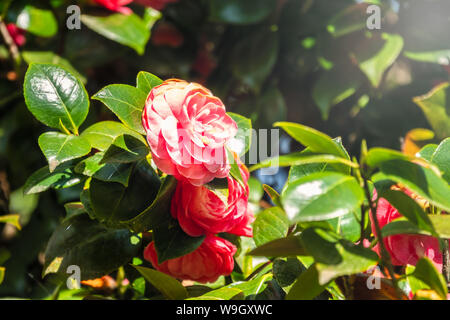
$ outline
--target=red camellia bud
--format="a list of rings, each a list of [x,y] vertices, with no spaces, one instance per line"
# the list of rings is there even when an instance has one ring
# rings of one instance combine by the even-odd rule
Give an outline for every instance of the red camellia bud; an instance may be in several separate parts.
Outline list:
[[[426,257],[433,261],[438,270],[442,270],[442,254],[440,250],[438,239],[430,236],[420,235],[406,235],[405,234],[389,236],[384,238],[384,243],[391,256],[393,265],[407,265],[405,264],[415,265],[421,257]],[[402,216],[385,198],[380,198],[378,202],[377,213],[376,215],[381,229],[382,228],[395,219],[396,219]],[[379,255],[379,243],[373,248]],[[372,224],[372,232],[375,234],[374,222],[370,216]],[[409,190],[403,190],[409,196],[413,196]],[[374,196],[376,199],[376,191],[374,191]]]
[[[179,279],[186,280],[191,280],[203,283],[210,282],[215,282],[220,275],[230,275],[234,267],[234,263],[233,256],[236,251],[236,247],[226,240],[212,235],[207,235],[201,246],[194,251],[184,256],[165,261],[159,265],[157,261],[157,254],[154,245],[152,241],[146,248],[144,252],[144,258],[150,262],[158,271],[165,273]]]
[[[6,25],[8,32],[16,45],[18,46],[22,46],[24,45],[26,41],[25,34],[25,30],[22,29],[17,27],[15,24],[11,23],[10,23]]]
[[[230,169],[226,154],[225,145],[237,132],[237,126],[234,120],[226,114],[225,107],[220,99],[212,95],[210,91],[201,85],[176,79],[170,79],[165,81],[160,85],[153,88],[149,94],[142,115],[142,123],[147,135],[147,139],[152,153],[152,158],[158,168],[167,174],[172,175],[179,180],[186,181],[196,186],[200,186],[216,178],[226,178]]]
[[[132,0],[94,0],[96,3],[112,11],[120,12],[120,13],[128,15],[132,13],[131,9],[125,6],[130,3],[134,1]]]
[[[182,229],[188,234],[192,236],[199,236],[208,233],[217,233],[226,232],[238,235],[253,237],[251,224],[254,220],[253,214],[248,207],[248,198],[249,188],[247,184],[249,173],[245,167],[241,164],[240,169],[245,185],[245,189],[235,180],[228,175],[225,182],[228,189],[228,196],[212,191],[206,186],[194,186],[185,182],[178,182],[171,204],[171,212],[173,217],[177,219]]]

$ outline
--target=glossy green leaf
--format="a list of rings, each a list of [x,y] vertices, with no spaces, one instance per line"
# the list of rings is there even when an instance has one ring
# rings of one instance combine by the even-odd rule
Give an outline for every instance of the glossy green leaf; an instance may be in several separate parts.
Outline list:
[[[80,79],[84,84],[88,80],[78,72],[72,65],[69,61],[50,51],[23,51],[22,55],[25,61],[29,64],[34,63],[49,64],[56,65],[68,71],[73,74],[76,78]]]
[[[100,163],[103,158],[103,153],[100,152],[84,160],[79,162],[74,168],[75,172],[107,182],[116,182],[120,183],[126,187],[128,186],[129,179],[132,169],[132,165],[128,164],[116,163]]]
[[[418,52],[412,51],[405,51],[403,55],[412,60],[423,62],[427,62],[432,63],[444,65],[446,66],[450,64],[450,50],[446,49],[447,50],[425,51]]]
[[[310,151],[316,153],[322,153],[329,154],[348,159],[348,155],[332,138],[325,134],[317,130],[300,124],[288,122],[277,122],[273,126],[283,128],[290,136],[303,145],[309,148]]]
[[[432,157],[438,145],[434,144],[427,144],[418,152],[417,152],[415,156],[419,158],[421,158],[431,162]]]
[[[252,24],[262,20],[275,10],[275,0],[248,0],[244,1],[236,0],[209,0],[210,8],[210,17],[213,21],[234,24]]]
[[[398,151],[385,148],[371,148],[367,153],[363,161],[369,166],[375,168],[380,166],[383,162],[391,160],[404,160],[406,161],[414,158]]]
[[[445,280],[442,274],[436,269],[431,261],[427,258],[421,258],[417,263],[414,271],[412,275],[408,276],[409,277],[417,278],[427,284],[431,289],[436,291],[443,300],[447,300],[447,285]]]
[[[248,181],[249,189],[249,201],[255,203],[259,203],[264,194],[264,190],[262,185],[260,181],[254,177],[250,177]]]
[[[61,129],[61,122],[65,128],[77,133],[78,127],[84,122],[89,110],[89,101],[88,96],[84,87],[80,81],[67,71],[59,67],[53,65],[32,63],[28,68],[24,82],[24,95],[27,106],[31,113],[41,122],[53,128]]]
[[[132,265],[139,273],[168,299],[181,300],[185,299],[188,295],[186,290],[179,281],[163,273],[153,269]]]
[[[285,260],[283,259],[276,259],[273,263],[273,273],[274,277],[278,283],[282,287],[286,287],[290,285],[297,279],[301,272],[306,271],[304,267],[300,261],[295,257],[290,257]]]
[[[343,164],[350,167],[357,168],[358,164],[343,158],[329,154],[322,154],[318,155],[310,154],[306,154],[302,151],[303,152],[298,152],[273,158],[267,159],[249,168],[250,173],[251,172],[261,168],[272,167],[300,166],[302,165],[309,164],[336,163]]]
[[[103,159],[100,161],[103,163],[128,163],[137,161],[145,158],[149,154],[149,149],[146,144],[130,135],[125,134],[118,136],[104,153]]]
[[[145,47],[150,36],[150,30],[142,19],[135,14],[126,15],[122,14],[112,14],[104,17],[100,16],[81,15],[81,21],[89,28],[103,36],[111,40],[134,49],[138,54],[142,55],[145,51]]]
[[[142,71],[140,71],[137,76],[137,81],[136,79],[137,87],[137,88],[141,90],[146,94],[148,95],[152,88],[159,85],[163,82],[161,79],[154,75],[150,73]]]
[[[70,169],[56,169],[52,172],[50,172],[48,166],[46,166],[34,172],[27,180],[24,186],[24,194],[32,194],[39,193],[45,191],[50,188],[60,189],[70,187],[77,184],[81,182],[82,177],[78,175],[73,173]]]
[[[205,237],[206,236],[192,237],[186,234],[181,228],[176,220],[172,219],[160,225],[153,230],[153,238],[157,255],[159,265],[160,264],[167,260],[178,258],[194,251],[201,245]]]
[[[91,147],[88,141],[82,137],[73,135],[68,135],[56,132],[45,132],[39,138],[38,143],[49,164],[49,169],[51,173],[55,168],[61,164],[70,160],[82,157],[90,152]]]
[[[419,234],[432,236],[436,234],[441,238],[450,239],[450,216],[446,215],[429,215],[428,217],[432,224],[434,231],[435,232],[431,232],[425,229],[421,229],[420,227],[403,217],[396,219],[388,224],[384,226],[382,230],[383,236],[388,236],[400,234]]]
[[[20,28],[26,30],[31,33],[41,37],[52,37],[57,33],[58,29],[58,23],[56,19],[51,10],[48,10],[29,5],[26,5],[20,13],[18,14],[16,24]]]
[[[289,226],[289,221],[286,215],[283,210],[278,207],[273,207],[265,210],[259,213],[253,223],[253,232],[255,244],[258,246],[262,245],[273,240],[286,237]]]
[[[126,134],[131,135],[145,143],[145,139],[141,135],[130,129],[125,126],[121,123],[113,121],[102,121],[92,125],[82,132],[81,136],[88,140],[92,147],[101,151],[106,150],[113,142],[118,136]]]
[[[437,138],[442,139],[446,138],[450,136],[450,116],[449,107],[448,103],[449,83],[442,83],[433,88],[431,91],[424,95],[416,97],[413,100],[422,110],[429,123],[433,129],[436,134]]]
[[[364,199],[364,194],[362,189],[353,177],[337,173],[327,172],[322,173],[315,173],[301,178],[290,183],[281,195],[281,202],[285,211],[291,222],[301,222],[325,220],[338,217],[350,213],[360,207]]]
[[[431,162],[437,165],[443,174],[442,176],[450,185],[450,138],[447,138],[441,142],[436,149],[433,154],[431,158]]]
[[[240,115],[235,113],[228,112],[227,114],[236,122],[238,129],[236,136],[228,142],[227,146],[231,150],[240,156],[246,154],[250,148],[251,144],[252,134],[252,125],[251,120]]]
[[[301,241],[305,249],[314,259],[318,274],[318,280],[319,284],[324,285],[339,276],[348,275],[365,271],[378,263],[378,256],[373,250],[356,245],[349,241],[340,238],[333,234],[318,228],[308,228],[301,233]]]
[[[383,162],[380,166],[380,170],[387,178],[401,183],[418,195],[426,199],[431,203],[447,211],[450,211],[450,200],[449,196],[450,192],[450,187],[448,183],[440,177],[431,169],[422,166],[412,162],[401,160],[391,160]]]
[[[198,297],[186,299],[189,300],[229,300],[233,298],[242,293],[242,290],[241,290],[237,288],[229,288],[226,287],[222,288],[210,291],[205,294]]]
[[[298,236],[288,236],[288,237],[275,240],[266,243],[252,250],[248,254],[252,256],[280,257],[285,257],[301,255],[306,255],[306,252]]]
[[[286,296],[286,300],[311,300],[320,294],[324,290],[326,286],[319,283],[319,275],[315,265],[313,264],[304,272],[300,274],[300,275],[294,283]]]
[[[94,95],[92,98],[102,102],[128,127],[142,134],[145,134],[141,121],[141,116],[144,105],[145,105],[146,95],[143,91],[128,85],[118,84],[114,84],[105,87]]]
[[[265,274],[261,276],[249,281],[243,282],[245,281],[238,281],[231,284],[226,287],[227,288],[233,288],[241,290],[243,292],[244,296],[249,297],[247,296],[253,297],[260,293],[264,291],[264,290],[267,286],[267,282],[268,282],[273,279],[272,278],[272,274]]]
[[[364,52],[356,52],[356,59],[358,60],[359,66],[362,71],[368,78],[373,87],[378,87],[380,84],[384,73],[396,60],[403,48],[404,41],[400,35],[394,34],[382,33],[379,41],[370,38],[370,44],[368,50]]]
[[[140,238],[128,230],[122,229],[109,229],[102,225],[92,220],[86,214],[81,214],[72,216],[64,221],[60,226],[56,228],[49,241],[45,253],[45,262],[43,270],[43,276],[52,273],[56,273],[63,277],[68,277],[67,268],[71,265],[76,265],[80,267],[81,275],[82,280],[97,278],[111,272],[131,260],[131,258],[137,254],[140,249]]]

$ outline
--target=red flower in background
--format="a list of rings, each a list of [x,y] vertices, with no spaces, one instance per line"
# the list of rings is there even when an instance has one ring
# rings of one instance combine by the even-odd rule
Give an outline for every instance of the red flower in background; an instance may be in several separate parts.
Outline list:
[[[217,233],[226,232],[242,236],[252,237],[253,235],[251,224],[254,220],[253,214],[248,207],[248,197],[249,189],[247,183],[249,176],[247,169],[241,164],[241,173],[245,185],[245,189],[235,180],[229,176],[226,179],[228,190],[228,196],[217,194],[209,189],[205,186],[194,186],[186,182],[178,182],[171,204],[171,212],[173,217],[178,220],[181,228],[188,234],[195,237],[208,233]]]
[[[135,2],[140,4],[144,6],[150,7],[157,10],[161,10],[165,8],[165,6],[169,3],[174,3],[178,1],[179,0],[135,0]]]
[[[162,22],[157,24],[152,32],[151,41],[155,46],[168,46],[174,48],[180,47],[184,43],[184,39],[183,35],[179,32],[177,28],[171,24],[166,22]]]
[[[132,0],[94,0],[96,3],[112,11],[120,12],[120,13],[128,15],[132,13],[132,11],[129,7],[124,7],[134,1]]]
[[[386,247],[392,258],[392,264],[401,266],[407,264],[416,265],[419,259],[423,257],[426,257],[433,261],[438,270],[442,270],[442,254],[440,250],[438,239],[430,236],[418,235],[406,235],[402,234],[385,237],[383,240]],[[381,228],[395,219],[396,219],[402,216],[385,198],[379,198],[376,216]],[[408,196],[412,197],[414,195],[408,190],[403,190]],[[370,217],[372,224],[372,231],[375,235],[374,223],[371,215]],[[379,243],[373,248],[379,255]],[[376,191],[374,191],[374,198],[377,196]]]
[[[26,40],[25,34],[25,30],[22,29],[17,27],[15,24],[11,23],[10,23],[6,25],[8,32],[16,45],[18,46],[22,46],[25,44]]]
[[[220,275],[230,275],[234,267],[234,262],[233,257],[236,251],[236,247],[226,240],[212,235],[207,235],[200,247],[185,256],[165,261],[159,265],[157,261],[157,254],[154,245],[152,241],[146,248],[144,252],[144,258],[150,262],[154,268],[161,272],[165,273],[179,279],[196,281],[204,283],[209,282],[215,282]]]

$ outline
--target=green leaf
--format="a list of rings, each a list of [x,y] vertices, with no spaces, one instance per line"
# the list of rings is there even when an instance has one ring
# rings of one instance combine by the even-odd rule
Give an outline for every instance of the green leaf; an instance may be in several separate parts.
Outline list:
[[[228,179],[226,178],[216,178],[211,181],[203,186],[216,195],[221,201],[227,205],[228,203],[229,192],[228,185]]]
[[[238,281],[231,284],[226,287],[227,288],[233,288],[241,290],[246,297],[250,296],[253,297],[260,293],[264,291],[267,286],[267,282],[268,282],[273,279],[272,278],[272,274],[265,274],[261,276],[249,281],[244,282],[242,281]]]
[[[267,159],[249,168],[250,173],[251,172],[261,168],[272,167],[300,166],[306,164],[339,163],[353,168],[357,168],[358,164],[343,158],[329,154],[306,154],[303,151],[268,159]]]
[[[76,265],[80,267],[82,280],[91,279],[99,277],[109,273],[131,260],[131,258],[137,254],[140,249],[140,238],[136,235],[125,229],[116,230],[110,229],[92,220],[86,214],[80,214],[67,218],[61,225],[56,228],[49,241],[45,253],[45,262],[43,270],[43,276],[52,273],[56,273],[63,277],[67,277],[67,268],[71,265]]]
[[[14,226],[18,229],[21,230],[21,226],[19,222],[20,216],[19,214],[9,214],[7,215],[0,215],[0,223],[8,223]]]
[[[289,226],[289,221],[286,215],[283,210],[278,207],[273,207],[265,210],[259,213],[256,218],[253,224],[253,231],[255,244],[258,246],[276,239],[282,238],[286,237]]]
[[[105,87],[93,96],[92,98],[102,102],[128,127],[144,135],[145,132],[142,126],[141,119],[142,111],[145,104],[146,95],[143,91],[128,85],[118,84],[114,84]]]
[[[370,81],[373,87],[378,87],[380,84],[384,73],[396,60],[403,48],[404,41],[400,35],[394,34],[382,33],[381,38],[377,41],[371,38],[368,50],[364,52],[358,52],[355,54],[360,68]]]
[[[103,158],[103,153],[96,153],[96,154],[78,163],[74,168],[75,172],[107,182],[116,182],[120,183],[126,187],[128,186],[129,178],[133,167],[129,164],[115,163],[100,164]]]
[[[367,153],[364,159],[364,161],[369,167],[376,168],[380,166],[383,162],[391,160],[403,160],[408,161],[414,158],[398,151],[385,148],[371,148]]]
[[[137,139],[130,135],[125,134],[117,137],[105,152],[101,163],[128,163],[137,161],[143,159],[147,156],[149,152],[149,148],[141,140]]]
[[[227,112],[228,115],[236,122],[238,129],[236,136],[228,142],[227,146],[231,150],[240,156],[246,154],[250,148],[251,144],[252,134],[252,125],[251,120],[240,115],[235,113]]]
[[[56,132],[48,132],[41,134],[38,141],[39,145],[49,164],[50,173],[54,171],[56,167],[63,163],[73,159],[79,158],[89,153],[91,149],[91,147],[88,141],[82,137],[73,135],[68,135]]]
[[[379,197],[382,197],[388,201],[393,207],[397,209],[399,213],[405,217],[411,222],[416,225],[421,229],[425,230],[433,234],[435,233],[432,223],[428,216],[419,205],[417,202],[401,191],[392,190],[388,189],[379,195]]]
[[[271,241],[264,244],[254,249],[247,254],[253,256],[278,257],[285,257],[301,255],[306,255],[306,252],[298,236],[288,236],[288,237]]]
[[[144,54],[146,44],[150,36],[150,28],[148,28],[143,20],[135,14],[126,15],[122,14],[112,14],[104,17],[85,15],[81,15],[81,21],[89,28],[103,36],[111,40],[134,49],[139,55]]]
[[[171,199],[177,183],[175,178],[172,176],[167,176],[162,182],[156,197],[149,207],[147,208],[138,215],[132,219],[122,222],[123,225],[137,232],[144,232],[165,224],[170,218],[170,209]]]
[[[441,273],[436,269],[431,261],[427,258],[421,258],[416,265],[415,269],[412,275],[408,276],[408,278],[413,277],[411,278],[416,278],[421,281],[428,285],[432,290],[436,291],[443,300],[447,300],[447,285],[445,280]]]
[[[282,287],[286,287],[290,285],[297,279],[301,272],[305,271],[305,269],[301,262],[295,257],[290,257],[285,260],[281,259],[276,259],[273,264],[273,271],[274,277],[278,283]]]
[[[65,59],[50,51],[23,51],[22,55],[25,61],[29,64],[34,63],[49,64],[56,65],[67,70],[84,83],[88,80],[83,76],[73,67],[69,61]]]
[[[162,80],[156,76],[150,73],[142,71],[140,71],[137,76],[137,81],[136,79],[137,84],[137,88],[141,90],[146,94],[148,95],[152,88],[161,84],[162,84],[163,80]]]
[[[27,180],[24,186],[24,194],[32,194],[39,193],[45,191],[50,188],[60,189],[70,187],[77,184],[81,182],[81,176],[74,174],[70,169],[64,168],[66,169],[56,169],[52,172],[50,172],[48,166],[46,166],[34,172]]]
[[[80,202],[72,202],[64,204],[64,207],[66,211],[66,217],[70,217],[70,216],[79,214],[83,213],[87,212],[86,211],[82,203]]]
[[[256,23],[262,20],[275,10],[275,0],[248,0],[244,1],[236,0],[209,0],[210,8],[210,19],[216,22],[223,22],[233,24],[251,24]]]
[[[153,229],[153,238],[157,255],[159,265],[160,264],[167,260],[178,258],[194,251],[200,246],[205,238],[205,236],[196,237],[192,237],[186,234],[181,228],[176,220],[171,219]]]
[[[244,189],[245,190],[246,189],[241,172],[239,166],[234,157],[232,151],[230,151],[227,147],[226,149],[227,157],[230,167],[230,174]]]
[[[450,106],[447,101],[448,101],[449,83],[444,83],[436,86],[431,91],[424,95],[416,97],[413,100],[422,110],[426,117],[433,130],[436,134],[437,138],[442,139],[446,138],[450,136]]]
[[[363,83],[361,78],[357,73],[356,75],[345,71],[332,69],[332,70],[323,73],[317,82],[316,82],[312,91],[312,96],[321,113],[324,120],[328,119],[329,112],[332,106],[336,105],[353,95]]]
[[[261,183],[257,179],[253,177],[249,177],[248,183],[249,187],[249,201],[255,203],[259,203],[264,194],[264,190]]]
[[[254,92],[259,93],[261,87],[271,72],[277,60],[278,54],[278,33],[272,31],[267,28],[266,30],[261,30],[256,33],[242,39],[240,42],[236,43],[231,54],[231,68],[232,74],[244,84],[251,88]]]
[[[20,13],[18,14],[16,24],[20,28],[26,30],[31,33],[41,37],[52,37],[57,33],[58,29],[58,23],[51,10],[42,9],[30,5],[26,5]]]
[[[291,222],[301,222],[325,220],[338,217],[350,213],[360,207],[364,199],[364,194],[356,179],[351,176],[344,175],[339,173],[325,172],[321,173],[315,173],[301,178],[290,183],[281,195],[281,203]]]
[[[403,217],[394,220],[388,224],[383,227],[382,232],[383,236],[388,236],[400,234],[419,234],[431,236],[438,234],[439,238],[443,238],[450,239],[450,216],[446,215],[429,215],[428,217],[431,221],[432,227],[433,225],[434,232],[431,232],[425,229],[422,229],[415,224]]]
[[[207,293],[198,297],[186,299],[189,300],[229,300],[233,298],[242,293],[242,290],[241,290],[237,288],[229,288],[226,287],[222,288],[207,292]]]
[[[277,191],[272,188],[271,186],[264,184],[263,187],[264,191],[268,194],[272,201],[275,205],[281,207],[280,196]]]
[[[435,63],[436,64],[445,65],[445,66],[449,65],[450,55],[450,50],[446,49],[445,50],[427,51],[416,52],[410,51],[405,51],[403,55],[412,60],[423,62]]]
[[[78,127],[84,122],[89,110],[89,101],[87,93],[83,85],[77,78],[67,71],[57,66],[46,64],[31,63],[25,75],[24,86],[24,95],[27,106],[31,113],[40,121],[46,125],[57,129],[61,129],[61,124],[75,133],[78,133]]]
[[[188,295],[187,290],[183,287],[181,283],[175,279],[163,273],[153,269],[132,265],[135,269],[149,282],[167,298],[172,300],[181,300],[186,299]]]
[[[86,139],[87,139],[93,148],[103,151],[107,149],[113,142],[118,136],[127,134],[132,136],[140,140],[145,144],[145,139],[141,135],[130,129],[125,126],[121,123],[113,121],[102,121],[92,125],[82,132],[81,136]]]
[[[416,157],[424,159],[431,162],[431,157],[432,159],[433,154],[438,146],[439,145],[433,144],[427,144],[418,152],[416,153]]]
[[[158,189],[160,184],[159,179],[156,175],[150,176],[144,175],[137,167],[131,175],[129,179],[128,187],[116,182],[106,182],[94,179],[90,182],[89,191],[89,198],[95,217],[101,222],[109,227],[118,228],[123,228],[127,227],[136,231],[135,226],[130,227],[130,220],[134,219],[153,203],[157,195]],[[145,190],[145,196],[142,196],[142,190]]]
[[[318,280],[319,284],[324,285],[339,276],[348,275],[365,271],[378,263],[378,255],[372,250],[354,244],[347,240],[341,239],[334,234],[328,232],[322,229],[316,228],[308,228],[301,233],[301,241],[306,251],[314,257],[315,264],[318,274]]]
[[[292,286],[286,297],[286,300],[311,300],[317,296],[323,291],[324,291],[326,286],[319,283],[319,275],[315,265],[313,263],[304,273],[303,271]]]
[[[325,134],[319,131],[312,128],[295,123],[287,122],[276,122],[273,126],[283,128],[290,136],[303,145],[309,148],[310,152],[329,154],[344,158],[349,159],[348,155],[332,138]]]
[[[431,169],[422,166],[412,162],[401,160],[391,160],[381,163],[380,168],[381,172],[389,179],[399,182],[418,195],[424,198],[434,205],[447,211],[450,211],[450,199],[448,195],[450,194],[450,187],[448,183],[440,177]]]
[[[366,12],[368,5],[367,3],[359,3],[347,7],[343,10],[337,13],[329,22],[327,26],[327,30],[335,37],[339,37],[357,31],[362,30],[366,28],[366,22],[368,17]]]
[[[0,267],[0,285],[1,285],[4,279],[5,275],[5,269],[6,271],[5,267]]]
[[[437,165],[443,174],[442,176],[450,185],[450,138],[447,138],[441,142],[434,152],[431,158],[431,162]]]

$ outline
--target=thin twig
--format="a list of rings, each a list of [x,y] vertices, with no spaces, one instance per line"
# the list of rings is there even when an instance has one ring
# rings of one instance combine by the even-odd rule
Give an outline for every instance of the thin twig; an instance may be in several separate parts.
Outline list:
[[[5,22],[4,22],[2,17],[0,15],[0,32],[4,40],[10,54],[11,59],[13,63],[15,69],[18,74],[20,66],[21,62],[21,59],[19,51],[17,46],[8,31]]]

